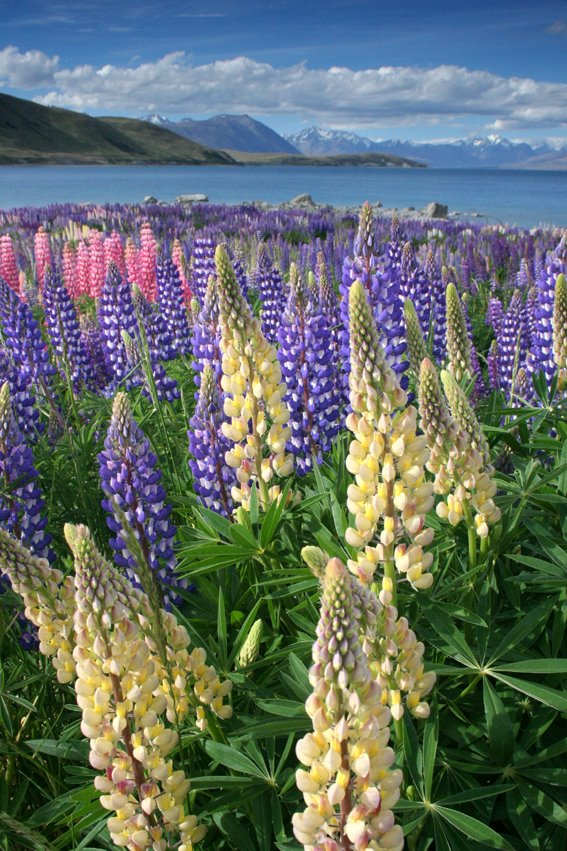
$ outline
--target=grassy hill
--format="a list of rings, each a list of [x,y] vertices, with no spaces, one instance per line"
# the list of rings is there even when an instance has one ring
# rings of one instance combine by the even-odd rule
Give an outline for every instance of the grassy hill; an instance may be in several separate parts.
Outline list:
[[[29,101],[0,93],[0,164],[34,163],[53,164],[132,164],[136,163],[221,164],[235,163],[229,154],[211,149],[144,121],[126,118],[95,118],[69,110],[42,106]]]
[[[331,167],[346,166],[371,167],[427,167],[423,164],[410,159],[397,156],[379,153],[320,155],[313,155],[270,153],[255,153],[232,150],[224,150],[238,162],[245,165],[282,165],[305,166],[327,166]]]

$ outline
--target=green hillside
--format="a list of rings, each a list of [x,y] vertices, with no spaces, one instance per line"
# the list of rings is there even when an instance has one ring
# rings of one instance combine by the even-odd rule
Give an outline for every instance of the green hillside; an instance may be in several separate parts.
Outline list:
[[[29,101],[0,93],[0,164],[34,163],[55,164],[129,164],[140,163],[227,164],[235,162],[229,154],[211,149],[144,121],[126,118],[95,118],[69,110],[42,106]]]

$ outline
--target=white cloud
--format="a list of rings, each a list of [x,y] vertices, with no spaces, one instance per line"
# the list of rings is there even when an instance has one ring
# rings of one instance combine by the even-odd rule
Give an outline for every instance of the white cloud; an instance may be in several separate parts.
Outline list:
[[[311,69],[304,63],[286,67],[276,67],[244,57],[216,61],[205,65],[193,65],[183,51],[171,53],[154,62],[126,66],[106,65],[100,68],[84,65],[69,69],[57,69],[58,60],[33,51],[27,54],[19,54],[18,79],[26,79],[26,61],[29,80],[36,78],[43,85],[52,75],[52,87],[50,93],[34,98],[40,103],[87,111],[104,111],[115,114],[141,115],[151,111],[174,115],[212,114],[220,112],[291,115],[335,127],[377,127],[395,124],[444,123],[469,116],[499,129],[567,126],[567,84],[535,81],[527,78],[507,77],[450,65],[428,68],[388,66],[358,70],[342,67]]]
[[[23,53],[13,46],[8,46],[0,50],[0,85],[20,89],[33,89],[54,84],[54,75],[59,63],[59,57],[55,56],[50,57],[38,50],[31,50]]]

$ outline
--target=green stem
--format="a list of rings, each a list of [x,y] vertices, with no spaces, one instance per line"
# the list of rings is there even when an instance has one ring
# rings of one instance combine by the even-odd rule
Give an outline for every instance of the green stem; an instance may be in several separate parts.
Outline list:
[[[467,526],[469,559],[469,567],[474,570],[477,566],[477,535],[470,507],[467,502],[463,502],[463,511]]]

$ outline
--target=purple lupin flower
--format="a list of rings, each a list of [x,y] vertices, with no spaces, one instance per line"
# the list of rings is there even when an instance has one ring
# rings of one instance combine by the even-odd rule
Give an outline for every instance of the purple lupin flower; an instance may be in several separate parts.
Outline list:
[[[4,350],[0,349],[0,383],[8,383],[14,412],[18,426],[23,434],[29,439],[34,439],[44,430],[44,424],[39,421],[39,413],[36,406],[36,399],[28,374],[17,369]]]
[[[157,268],[157,297],[160,312],[171,336],[175,352],[180,355],[187,355],[190,351],[190,332],[181,279],[177,267],[171,260],[162,257],[158,259]]]
[[[116,564],[124,569],[134,585],[141,586],[141,576],[149,571],[163,600],[167,606],[181,601],[176,589],[187,588],[187,581],[176,576],[175,571],[177,560],[171,545],[177,528],[170,522],[171,505],[166,504],[166,493],[160,482],[162,474],[157,467],[157,458],[151,450],[149,441],[133,417],[126,394],[118,392],[114,401],[112,415],[103,450],[99,455],[99,472],[102,489],[106,497],[101,503],[107,514],[107,524],[115,536],[110,541]],[[140,566],[139,559],[144,559],[144,565]],[[133,546],[133,538],[138,546]]]
[[[215,255],[216,243],[213,239],[202,237],[194,238],[191,255],[191,290],[194,297],[198,300],[201,306],[203,303],[208,282],[210,276],[216,276]]]
[[[266,244],[262,242],[258,247],[256,267],[253,274],[254,287],[258,294],[261,305],[260,316],[263,335],[272,345],[277,340],[278,330],[281,323],[286,301],[282,276],[278,269],[274,265],[268,253]]]
[[[498,348],[498,354],[499,384],[508,399],[512,393],[518,369],[525,365],[526,351],[526,339],[522,324],[523,315],[521,294],[517,289],[511,298],[507,311],[503,314],[499,331],[496,337]]]
[[[502,302],[497,296],[491,296],[489,299],[486,316],[486,324],[493,328],[495,335],[498,335],[501,331],[503,315],[504,312]]]
[[[348,373],[350,369],[349,324],[349,290],[356,279],[360,280],[365,289],[380,336],[380,341],[385,351],[387,361],[398,375],[402,373],[409,367],[404,355],[407,347],[405,339],[403,315],[403,300],[400,293],[401,277],[399,236],[398,225],[392,223],[393,237],[387,249],[386,266],[380,263],[376,246],[372,210],[369,204],[365,204],[361,211],[358,233],[354,244],[353,257],[345,257],[343,264],[342,282],[339,288],[341,296],[340,312],[343,324],[342,351],[346,373],[345,391],[348,384]],[[407,387],[407,376],[402,376],[401,381],[403,387]]]
[[[322,454],[330,449],[332,439],[337,433],[340,425],[341,391],[337,369],[333,356],[331,331],[326,315],[314,303],[296,267],[292,264],[290,271],[290,294],[278,335],[279,344],[278,357],[287,389],[284,400],[291,412],[288,424],[292,430],[287,445],[288,450],[295,455],[298,474],[305,475],[312,467],[314,459],[321,464]]]
[[[0,524],[36,556],[53,561],[54,553],[50,548],[51,536],[45,532],[48,519],[44,516],[45,504],[41,490],[37,484],[38,472],[35,467],[32,450],[26,443],[17,423],[11,404],[9,383],[5,382],[0,391]]]
[[[192,472],[194,489],[206,507],[227,517],[231,516],[234,506],[230,493],[232,485],[236,483],[234,469],[227,465],[225,459],[226,452],[233,448],[233,443],[223,434],[221,426],[225,420],[216,375],[212,364],[206,362],[203,368],[197,403],[194,414],[190,421],[189,440],[189,451],[193,457],[188,461]]]
[[[219,307],[218,286],[216,276],[210,276],[202,306],[193,325],[192,332],[192,346],[193,358],[192,367],[195,372],[195,383],[199,386],[203,370],[206,363],[211,363],[219,388],[222,374],[222,353],[220,348],[221,334],[219,314]]]
[[[406,242],[403,247],[400,268],[401,272],[400,281],[400,296],[404,302],[407,297],[412,301],[422,330],[426,335],[429,328],[430,322],[432,295],[428,278],[424,270],[416,263],[412,246],[410,242]]]
[[[496,338],[491,343],[491,345],[487,357],[487,367],[489,383],[492,390],[499,390],[500,388],[499,348]]]
[[[543,369],[548,386],[551,382],[557,370],[553,355],[553,311],[556,281],[559,274],[567,274],[567,235],[564,234],[554,253],[549,257],[544,273],[537,279],[537,305],[534,312],[536,323],[532,338],[532,346],[531,363],[532,373]]]
[[[112,388],[125,381],[131,370],[126,345],[123,336],[123,331],[133,340],[137,334],[137,324],[134,305],[130,286],[127,280],[123,280],[117,267],[111,262],[105,281],[98,305],[98,313],[102,336],[105,346],[106,358],[113,376]],[[130,385],[135,382],[131,378]]]
[[[29,306],[19,298],[4,279],[0,278],[0,321],[2,328],[6,353],[18,372],[29,382],[42,389],[48,384],[55,370],[49,359],[49,353],[46,345],[42,338],[40,327],[35,319]]]
[[[135,377],[132,383],[141,383],[142,391],[147,398],[152,398],[151,389],[148,384],[150,370],[156,392],[158,401],[172,401],[180,397],[177,381],[168,375],[162,362],[176,357],[172,342],[172,336],[161,313],[144,297],[139,288],[134,286],[133,301],[137,322],[136,338],[126,338],[126,347],[131,376]]]
[[[75,392],[84,387],[94,388],[96,381],[94,370],[83,341],[75,307],[59,275],[49,267],[44,277],[43,302],[47,327],[57,362],[62,373],[67,374]]]
[[[443,275],[438,273],[433,252],[429,250],[425,266],[425,273],[432,298],[429,336],[433,356],[438,363],[442,364],[446,349],[446,329],[447,325],[446,312],[446,282]]]

